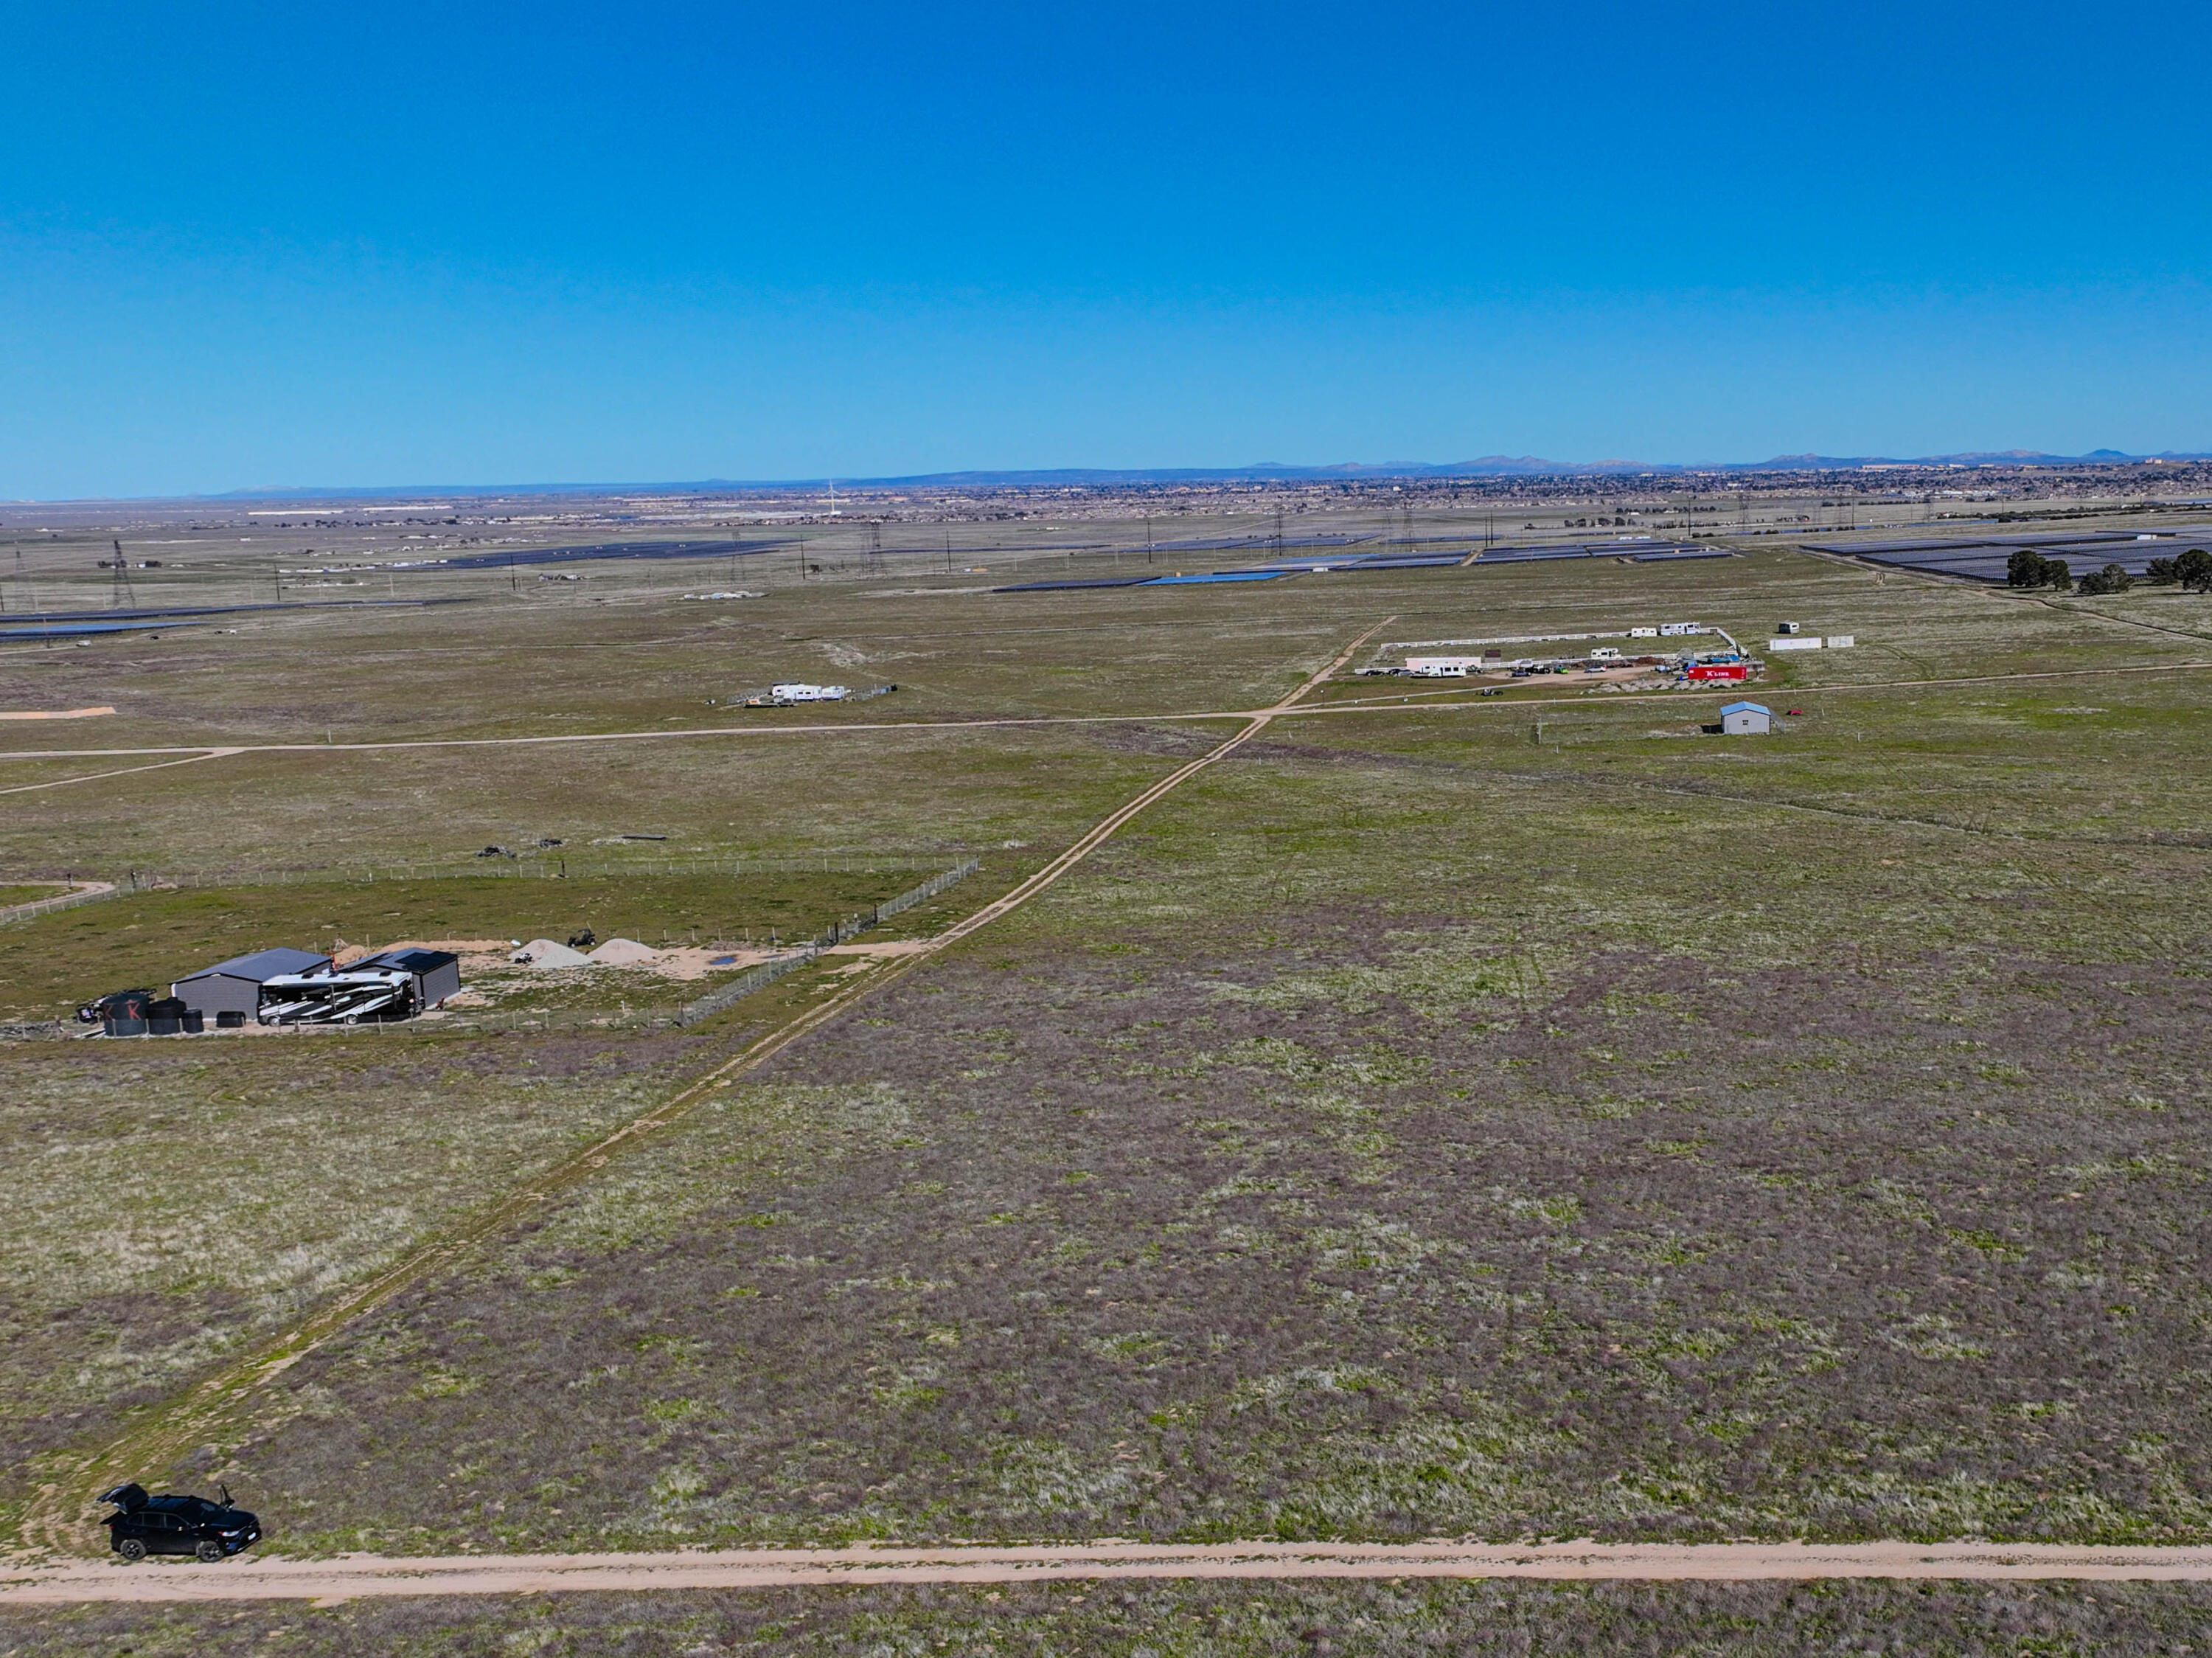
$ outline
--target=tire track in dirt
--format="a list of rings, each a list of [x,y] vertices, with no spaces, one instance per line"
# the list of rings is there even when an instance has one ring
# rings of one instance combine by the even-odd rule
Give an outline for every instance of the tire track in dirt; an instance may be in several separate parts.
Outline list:
[[[352,1556],[330,1560],[240,1559],[203,1569],[182,1561],[20,1570],[0,1576],[0,1605],[294,1600],[330,1604],[358,1598],[766,1588],[818,1585],[1024,1583],[1140,1579],[1286,1580],[1404,1578],[1695,1581],[1890,1579],[2212,1582],[2212,1548],[1890,1541],[1849,1544],[1351,1544],[1252,1541],[1193,1546],[1123,1542],[1034,1546],[791,1548],[631,1553],[392,1557]]]
[[[94,1490],[171,1465],[194,1446],[218,1439],[258,1389],[398,1293],[448,1267],[483,1240],[509,1230],[555,1196],[589,1178],[614,1157],[680,1121],[719,1087],[735,1080],[975,931],[1024,905],[1060,879],[1127,823],[1194,776],[1235,751],[1343,667],[1366,640],[1395,618],[1386,618],[1274,705],[1244,716],[1249,723],[1205,754],[1168,774],[1109,815],[1026,880],[902,957],[890,960],[696,1078],[661,1105],[514,1188],[472,1216],[410,1248],[391,1266],[215,1374],[81,1460],[51,1469],[40,1482],[21,1527],[25,1544],[56,1553],[78,1552],[92,1538],[88,1498]]]
[[[232,747],[213,747],[185,754],[183,758],[33,783],[0,788],[0,795],[64,787],[122,775],[127,775],[228,757],[245,751]],[[118,753],[175,753],[172,750],[150,750],[147,751],[114,751]]]

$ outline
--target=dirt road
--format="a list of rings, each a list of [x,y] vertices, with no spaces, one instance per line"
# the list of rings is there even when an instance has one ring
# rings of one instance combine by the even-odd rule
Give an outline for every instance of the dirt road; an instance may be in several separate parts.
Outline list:
[[[903,955],[884,959],[830,997],[696,1078],[663,1104],[491,1200],[465,1222],[417,1244],[377,1276],[323,1306],[295,1326],[225,1366],[165,1408],[140,1419],[128,1432],[41,1484],[25,1519],[24,1535],[35,1545],[66,1553],[94,1539],[84,1500],[94,1490],[167,1466],[191,1445],[222,1439],[254,1393],[327,1340],[414,1283],[451,1265],[477,1244],[512,1228],[559,1192],[589,1178],[616,1156],[681,1121],[716,1089],[744,1074],[974,932],[1025,904],[1051,886],[1136,815],[1249,740],[1342,667],[1365,641],[1395,618],[1385,618],[1274,705],[1245,716],[1246,724],[1207,753],[1169,773],[1102,820],[1034,875]]]
[[[957,720],[827,722],[550,734],[504,737],[397,739],[374,741],[274,743],[72,749],[40,749],[0,752],[0,762],[176,756],[168,765],[249,754],[340,754],[404,750],[557,746],[737,737],[755,738],[1262,720],[1330,715],[1460,709],[1502,714],[1543,706],[1611,707],[1638,703],[1691,706],[1702,700],[1740,696],[1747,688],[1740,682],[1701,689],[1617,694],[1594,702],[1587,692],[1569,696],[1479,700],[1477,687],[1468,685],[1297,706],[1290,701],[1260,709],[1001,716]],[[2212,660],[1992,674],[1874,680],[1803,687],[1791,694],[1804,698],[1899,689],[1929,689],[2212,670]],[[159,767],[149,765],[15,787],[0,794],[58,787]]]
[[[1740,1581],[1836,1578],[2212,1582],[2212,1549],[1887,1541],[1847,1545],[1657,1545],[1572,1543],[1525,1545],[1432,1542],[1382,1545],[1255,1542],[1190,1546],[1125,1543],[998,1547],[767,1549],[655,1553],[407,1557],[362,1556],[301,1561],[247,1557],[210,1567],[181,1559],[0,1570],[0,1604],[137,1601],[305,1600],[326,1603],[366,1597],[783,1588],[806,1585],[1016,1583],[1116,1579],[1532,1578],[1568,1580]]]

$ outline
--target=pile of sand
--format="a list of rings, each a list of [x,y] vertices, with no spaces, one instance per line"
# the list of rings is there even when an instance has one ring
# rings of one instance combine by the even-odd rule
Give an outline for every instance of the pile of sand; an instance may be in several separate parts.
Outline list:
[[[340,939],[332,952],[333,965],[341,968],[366,956],[396,950],[415,948],[448,951],[462,958],[464,970],[495,966],[511,948],[507,940],[434,940],[403,939],[374,947],[351,945]]]
[[[514,950],[507,958],[509,961],[545,970],[580,967],[593,965],[592,958],[562,943],[547,938],[538,938]]]
[[[651,966],[657,962],[660,953],[634,940],[617,936],[610,939],[589,953],[588,960],[595,965],[622,966]]]

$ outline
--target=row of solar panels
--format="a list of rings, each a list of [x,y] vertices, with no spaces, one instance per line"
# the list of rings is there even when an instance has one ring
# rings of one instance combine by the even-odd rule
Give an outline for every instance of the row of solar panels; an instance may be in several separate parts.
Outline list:
[[[1132,587],[1224,583],[1267,581],[1293,572],[1281,570],[1214,572],[1148,577],[1052,580],[1016,584],[991,589],[996,593],[1010,593],[1087,589],[1121,588]]]
[[[1453,567],[1470,564],[1471,552],[1433,554],[1376,552],[1339,558],[1315,557],[1279,560],[1243,570],[1163,576],[1051,580],[1017,584],[993,589],[1003,593],[1109,588],[1265,580],[1288,575],[1321,571],[1356,571],[1390,569]],[[1725,549],[1692,545],[1638,540],[1500,548],[1485,551],[1472,558],[1472,567],[1597,558],[1627,558],[1639,563],[1734,557]]]
[[[193,622],[164,622],[154,621],[59,623],[17,627],[0,627],[0,642],[19,642],[42,639],[85,637],[135,631],[165,631],[178,627],[201,625]]]
[[[2022,547],[2048,548],[2136,541],[2142,537],[2136,531],[2029,532],[1998,534],[1978,534],[1969,537],[1907,539],[1821,546],[1812,550],[1825,552],[1843,551],[1855,555],[1954,551],[2000,547],[2008,550]]]
[[[2026,548],[2062,563],[2076,576],[2117,563],[2131,576],[2142,576],[2153,558],[2171,558],[2194,546],[2212,550],[2212,527],[2146,536],[2128,533],[2046,534],[1964,540],[1870,543],[1819,548],[1823,552],[1842,551],[1875,564],[1994,582],[2005,581],[2013,554]]]
[[[1175,552],[1256,550],[1272,548],[1352,546],[1375,539],[1371,535],[1315,534],[1286,537],[1279,539],[1268,534],[1189,539],[1152,544],[1152,550],[1158,552]]]
[[[478,569],[604,559],[660,559],[729,557],[764,552],[792,544],[781,539],[744,541],[654,541],[601,544],[584,546],[526,549],[462,555],[422,562],[449,570]]]

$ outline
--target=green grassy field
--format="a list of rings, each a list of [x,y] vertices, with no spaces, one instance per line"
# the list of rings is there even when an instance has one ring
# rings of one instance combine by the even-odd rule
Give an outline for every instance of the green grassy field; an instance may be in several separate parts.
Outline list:
[[[1704,737],[1724,693],[1445,696],[1348,676],[1139,820],[1049,893],[885,992],[286,1371],[235,1432],[173,1473],[229,1480],[296,1549],[633,1548],[866,1538],[1410,1536],[2212,1538],[2204,1389],[2205,982],[2212,600],[2163,593],[2044,603],[1767,548],[1711,563],[1395,571],[1224,588],[885,598],[831,583],[708,616],[666,597],[457,607],[425,622],[344,617],[199,639],[99,695],[210,742],[1078,716],[1100,722],[235,757],[14,796],[0,863],[18,874],[464,856],[480,844],[663,832],[668,856],[991,856],[984,876],[900,921],[917,935],[968,911],[1233,724],[1161,717],[1270,704],[1370,626],[1399,642],[1703,619],[1754,642],[1783,618],[1860,644],[1784,660],[1749,694],[1790,715],[1770,739]],[[197,1375],[824,993],[817,971],[686,1033],[405,1034],[290,1045],[11,1044],[6,1146],[38,1175],[11,1241],[7,1501]],[[1276,1650],[1322,1627],[1340,1650],[1668,1650],[1910,1628],[1962,1650],[2153,1650],[2203,1615],[2182,1591],[1443,1589],[1137,1589],[1128,1602],[823,1594],[667,1613],[629,1602],[244,1615],[294,1643],[629,1640],[647,1652],[712,1639],[770,1649]],[[338,936],[702,937],[875,895],[860,874],[736,884],[606,875],[155,893],[0,930],[0,979],[12,1004],[49,1010],[118,965]],[[795,673],[901,685],[862,705],[738,714],[705,700]],[[97,1612],[51,1627],[189,1645],[231,1614]],[[93,699],[96,667],[155,651],[107,644],[36,670],[46,705]],[[0,761],[0,787],[123,762]],[[331,656],[374,668],[318,703]]]

